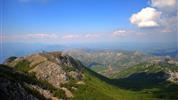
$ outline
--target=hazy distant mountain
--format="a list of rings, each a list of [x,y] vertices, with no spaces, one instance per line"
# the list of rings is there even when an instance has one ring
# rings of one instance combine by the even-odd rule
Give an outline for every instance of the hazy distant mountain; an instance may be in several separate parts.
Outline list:
[[[77,49],[73,49],[65,52],[70,55],[79,60],[87,66],[96,71],[104,75],[108,76],[108,75],[113,73],[124,69],[140,63],[143,62],[151,61],[156,59],[160,59],[161,58],[152,55],[146,54],[137,51],[133,51],[115,50],[95,50]],[[109,71],[110,69],[110,73]]]
[[[156,56],[165,56],[176,57],[178,54],[178,50],[175,48],[168,48],[166,49],[153,49],[148,51],[148,53],[149,53]]]

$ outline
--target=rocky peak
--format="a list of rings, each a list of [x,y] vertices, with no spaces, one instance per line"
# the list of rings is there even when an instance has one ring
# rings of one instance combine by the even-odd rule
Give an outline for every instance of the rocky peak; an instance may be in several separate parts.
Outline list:
[[[70,79],[75,80],[81,80],[83,76],[82,73],[82,66],[83,66],[79,61],[75,60],[71,57],[61,52],[41,52],[43,53],[39,53],[17,58],[8,60],[8,58],[5,63],[5,64],[9,66],[19,68],[21,71],[21,69],[25,69],[25,72],[29,73],[33,73],[39,79],[46,80],[54,86],[56,87],[60,87],[61,85],[62,84],[67,83]]]

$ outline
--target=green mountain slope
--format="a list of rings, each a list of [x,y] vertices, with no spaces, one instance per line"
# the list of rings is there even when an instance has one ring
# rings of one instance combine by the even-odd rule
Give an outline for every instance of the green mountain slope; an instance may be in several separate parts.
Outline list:
[[[77,91],[75,92],[77,93],[76,98],[73,99],[80,100],[132,100],[157,100],[159,99],[153,96],[155,95],[145,93],[143,92],[137,91],[133,91],[122,89],[119,87],[113,84],[113,80],[107,78],[100,75],[95,72],[91,71],[90,69],[86,68],[85,77],[86,75],[85,81],[86,85],[85,85]],[[103,96],[104,95],[106,96]]]
[[[177,99],[178,99],[177,93],[178,94],[178,72],[178,66],[164,62],[160,63],[145,63],[139,64],[124,70],[112,76],[117,79],[113,79],[114,84],[115,84],[120,87],[131,90],[138,91],[142,91],[146,93],[151,93],[155,95],[155,96],[159,98],[170,99],[176,100]]]
[[[80,49],[73,49],[75,50],[70,50],[65,52],[76,59],[80,60],[84,65],[101,74],[105,76],[110,77],[112,74],[124,69],[125,69],[146,61],[151,61],[156,59],[160,59],[161,58],[157,57],[147,54],[141,53],[143,52],[133,51],[115,50],[100,50],[96,51]]]
[[[0,65],[0,82],[2,77],[3,78],[10,80],[20,85],[26,92],[39,100],[44,99],[50,99],[75,100],[163,100],[167,100],[171,99],[173,100],[178,98],[175,94],[177,94],[177,89],[178,91],[177,85],[173,84],[174,83],[169,83],[165,80],[160,81],[154,85],[152,84],[148,85],[143,85],[144,87],[138,87],[142,85],[139,84],[136,85],[134,81],[127,77],[134,75],[132,74],[137,74],[138,70],[134,70],[130,69],[128,73],[124,70],[121,78],[118,73],[118,79],[110,79],[103,76],[97,73],[86,67],[77,60],[76,60],[71,57],[60,52],[47,52],[43,53],[35,54],[24,57],[16,58],[8,60],[4,63],[7,65]],[[1,89],[0,95],[7,94],[11,94],[13,93],[4,90],[4,88]],[[2,87],[4,87],[1,81],[0,85]],[[145,77],[144,74],[140,76]],[[160,74],[156,74],[157,77]],[[140,82],[140,79],[136,81]],[[160,85],[161,82],[164,85]],[[143,67],[139,70],[144,69]],[[33,98],[29,100],[34,100]],[[148,77],[150,76],[145,76]]]
[[[26,91],[28,93],[34,97],[40,100],[45,99],[43,100],[48,99],[36,89],[30,87],[26,84],[31,84],[36,85],[43,89],[51,91],[54,96],[54,97],[66,99],[81,100],[121,100],[119,99],[125,100],[129,100],[131,99],[136,100],[140,99],[145,100],[149,100],[151,97],[153,100],[157,100],[150,94],[146,94],[141,92],[134,92],[121,89],[115,86],[110,85],[106,82],[104,81],[108,81],[110,80],[106,78],[97,74],[98,73],[93,72],[88,69],[84,72],[85,74],[85,78],[83,81],[84,83],[79,84],[75,84],[75,81],[70,80],[72,81],[69,83],[64,85],[64,87],[68,88],[70,90],[74,93],[74,97],[72,98],[67,98],[64,93],[64,91],[58,88],[56,88],[44,80],[40,80],[38,79],[34,76],[30,74],[19,72],[12,68],[7,67],[9,66],[0,65],[0,78],[5,78],[11,80],[16,83],[22,85],[22,86]],[[15,95],[12,93],[7,93],[6,91],[6,94],[11,95]],[[72,90],[72,87],[74,87],[77,89]],[[7,97],[4,97],[4,99],[7,99]],[[0,83],[0,87],[2,84],[3,83]],[[0,93],[2,96],[3,94]],[[32,100],[34,99],[29,99]]]

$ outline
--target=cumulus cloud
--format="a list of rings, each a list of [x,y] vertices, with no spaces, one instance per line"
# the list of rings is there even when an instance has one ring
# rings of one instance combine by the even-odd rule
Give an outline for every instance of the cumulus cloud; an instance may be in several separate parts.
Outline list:
[[[137,26],[142,28],[143,27],[155,27],[159,26],[159,22],[161,14],[161,12],[156,10],[156,9],[149,7],[145,7],[147,8],[143,8],[140,12],[136,13],[131,16],[130,21],[131,23],[137,25]]]
[[[151,0],[151,6],[161,9],[165,9],[163,10],[170,8],[175,8],[176,6],[176,0]]]
[[[176,0],[149,0],[150,2],[150,6],[142,9],[140,12],[133,14],[130,18],[130,22],[135,25],[139,27],[139,28],[148,27],[155,27],[160,26],[156,29],[160,30],[160,32],[167,33],[173,32],[176,33],[177,21],[177,4]]]
[[[174,32],[172,33],[177,33],[177,22],[178,24],[177,15],[177,1],[175,0],[151,0],[151,4],[150,6],[154,7],[158,10],[162,12],[161,18],[160,22],[162,30],[161,32],[165,33],[169,33]]]

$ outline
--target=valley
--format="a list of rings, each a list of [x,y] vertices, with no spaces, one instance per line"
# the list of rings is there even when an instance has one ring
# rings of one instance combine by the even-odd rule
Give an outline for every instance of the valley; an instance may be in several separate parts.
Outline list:
[[[0,100],[178,100],[178,0],[0,0]]]

